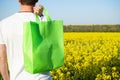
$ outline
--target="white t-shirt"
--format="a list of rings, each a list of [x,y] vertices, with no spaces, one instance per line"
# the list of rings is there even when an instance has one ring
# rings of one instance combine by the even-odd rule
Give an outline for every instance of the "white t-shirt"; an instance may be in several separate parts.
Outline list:
[[[23,38],[23,23],[27,21],[33,21],[37,20],[35,18],[35,14],[28,12],[24,12],[22,13],[16,13],[13,15],[1,21],[0,22],[0,44],[6,44],[7,48],[7,54],[8,62],[10,73],[10,80],[50,80],[51,78],[50,74],[49,73],[49,72],[37,74],[31,74],[25,71],[24,69],[23,54],[22,42]],[[39,18],[43,21],[47,18],[43,17],[41,18]]]

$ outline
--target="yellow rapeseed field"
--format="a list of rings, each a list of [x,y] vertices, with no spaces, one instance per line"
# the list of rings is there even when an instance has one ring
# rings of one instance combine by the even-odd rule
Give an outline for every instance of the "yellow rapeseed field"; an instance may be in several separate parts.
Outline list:
[[[64,33],[64,43],[65,61],[65,65],[62,67],[51,72],[53,79],[54,80],[120,80],[120,33],[105,33],[99,32],[101,33],[93,32],[84,32],[80,33],[78,32],[72,33],[68,32],[70,33]]]

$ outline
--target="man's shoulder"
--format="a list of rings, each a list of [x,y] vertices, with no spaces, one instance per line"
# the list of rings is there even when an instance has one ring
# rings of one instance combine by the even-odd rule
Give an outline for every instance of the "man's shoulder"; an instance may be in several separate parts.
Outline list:
[[[18,19],[20,22],[19,15],[18,17],[17,13],[14,14],[8,17],[3,19],[3,20],[0,21],[0,29],[4,31],[5,30],[6,30],[10,29],[10,28],[15,26],[16,25],[20,25],[18,23]],[[6,29],[6,28],[7,28],[8,29]]]
[[[7,23],[5,22],[10,22],[17,18],[16,13],[8,17],[3,19],[2,21],[1,19],[1,23],[5,23],[3,22]]]

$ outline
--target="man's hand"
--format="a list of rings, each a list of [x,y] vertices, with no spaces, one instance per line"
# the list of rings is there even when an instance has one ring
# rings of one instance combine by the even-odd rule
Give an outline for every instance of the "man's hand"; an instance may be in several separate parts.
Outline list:
[[[34,9],[34,13],[36,13],[40,16],[43,16],[43,6],[41,5],[37,5],[39,6],[36,6],[32,9]]]

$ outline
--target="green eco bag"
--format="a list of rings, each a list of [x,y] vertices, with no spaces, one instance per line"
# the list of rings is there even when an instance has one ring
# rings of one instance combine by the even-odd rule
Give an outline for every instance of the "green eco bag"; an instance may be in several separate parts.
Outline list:
[[[63,31],[63,21],[59,20],[51,20],[51,19],[46,9],[44,7],[44,12],[46,16],[47,20],[48,21],[42,21],[44,22],[39,21],[38,15],[36,15],[36,22],[25,22],[24,25],[24,31],[23,46],[24,62],[24,67],[27,72],[31,73],[35,74],[33,73],[38,73],[45,72],[58,68],[64,65],[64,48]]]

